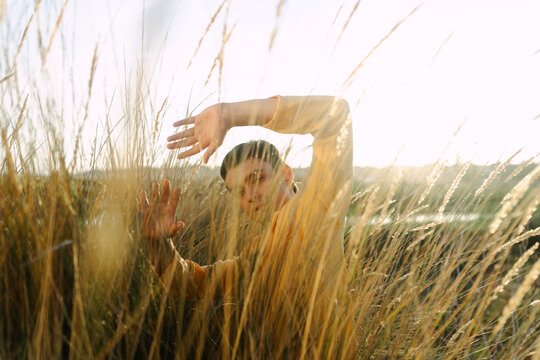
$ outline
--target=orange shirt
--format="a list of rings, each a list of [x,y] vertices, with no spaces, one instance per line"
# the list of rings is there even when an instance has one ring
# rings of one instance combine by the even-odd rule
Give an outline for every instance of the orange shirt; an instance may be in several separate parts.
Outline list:
[[[272,120],[263,127],[283,134],[310,134],[314,137],[312,162],[308,174],[296,195],[272,216],[270,231],[266,231],[257,241],[265,248],[253,267],[263,274],[273,290],[283,292],[296,284],[289,280],[308,268],[311,273],[308,286],[318,294],[325,293],[333,299],[344,282],[345,264],[342,247],[345,218],[352,192],[352,128],[348,105],[344,100],[325,96],[279,97],[277,108]],[[234,258],[202,266],[176,255],[176,261],[170,264],[161,277],[162,282],[170,281],[187,290],[188,296],[197,296],[214,280],[223,296],[231,295],[240,272],[246,269],[242,263],[248,256],[247,251]]]

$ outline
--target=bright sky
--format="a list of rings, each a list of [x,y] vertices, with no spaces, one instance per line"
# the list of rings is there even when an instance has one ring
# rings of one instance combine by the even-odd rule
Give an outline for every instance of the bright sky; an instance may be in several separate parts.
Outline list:
[[[190,66],[186,68],[208,24],[223,0],[178,1],[174,0],[93,0],[68,2],[64,16],[61,39],[52,49],[48,61],[52,79],[72,67],[77,91],[85,95],[93,50],[99,44],[99,57],[88,125],[90,142],[105,113],[104,99],[120,98],[127,72],[134,79],[136,67],[143,60],[156,112],[165,97],[169,97],[160,140],[165,146],[165,138],[174,131],[171,124],[200,102],[201,109],[218,101],[236,101],[274,95],[328,94],[345,97],[351,106],[354,128],[354,164],[361,166],[388,166],[399,153],[397,164],[417,165],[435,162],[460,124],[465,123],[444,154],[451,162],[473,160],[480,164],[496,161],[524,148],[515,161],[523,161],[540,152],[540,67],[540,2],[536,0],[427,0],[412,14],[406,18],[422,2],[406,0],[346,0],[342,1],[300,0],[283,1],[279,18],[276,14],[280,1],[227,0]],[[285,136],[252,127],[232,130],[211,163],[218,166],[223,157],[235,144],[255,138],[265,138],[284,150],[292,141],[294,146],[286,159],[293,166],[309,166],[311,157],[309,136]],[[217,66],[206,85],[208,75],[223,42],[224,24],[231,35],[225,47],[220,85]],[[43,1],[47,4],[40,22],[54,22],[64,1]],[[348,85],[342,85],[366,55],[404,18],[400,26],[365,60]],[[33,9],[33,1],[27,1],[27,9],[19,10],[23,19],[14,25],[15,33],[24,26]],[[269,46],[273,29],[277,29],[271,50]],[[42,26],[48,35],[53,23]],[[8,8],[16,8],[15,0],[8,1]],[[140,50],[143,37],[145,51]]]

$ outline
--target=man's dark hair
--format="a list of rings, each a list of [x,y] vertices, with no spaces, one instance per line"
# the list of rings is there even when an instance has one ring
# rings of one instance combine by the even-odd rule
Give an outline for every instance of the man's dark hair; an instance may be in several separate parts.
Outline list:
[[[264,140],[258,140],[254,141],[251,141],[237,145],[226,155],[222,163],[220,171],[221,176],[225,181],[228,170],[237,166],[241,163],[251,158],[261,159],[271,164],[272,168],[275,170],[282,162],[279,152],[274,145]]]

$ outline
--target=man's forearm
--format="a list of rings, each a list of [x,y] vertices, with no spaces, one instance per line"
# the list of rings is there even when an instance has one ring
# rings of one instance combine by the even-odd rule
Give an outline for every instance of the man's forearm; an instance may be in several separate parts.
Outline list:
[[[250,126],[257,125],[261,126],[267,123],[272,119],[277,107],[278,99],[274,97],[270,98],[264,99],[257,99],[239,102],[229,103],[224,103],[224,114],[223,114],[229,123],[230,127],[239,126]]]
[[[316,119],[319,123],[323,117],[325,122],[334,117],[335,114],[343,111],[348,114],[348,105],[345,100],[331,96],[324,96],[312,95],[310,96],[295,96],[275,97],[223,104],[223,116],[229,127],[240,126],[252,126],[254,125],[263,126],[269,123],[276,115],[280,97],[282,101],[280,113],[284,113],[288,121],[292,121],[300,114],[299,120],[303,120],[308,123],[308,127],[320,128],[322,124],[316,125],[313,120]],[[309,132],[306,128],[304,131]],[[300,123],[304,121],[297,121]]]
[[[177,252],[172,243],[170,239],[158,241],[148,241],[149,248],[150,260],[159,278],[165,270],[177,256]]]
[[[164,286],[171,286],[172,294],[186,296],[191,299],[197,299],[199,295],[206,272],[206,267],[202,267],[198,264],[192,261],[183,259],[176,250],[171,239],[168,239],[157,242],[149,243],[150,259],[160,283]]]

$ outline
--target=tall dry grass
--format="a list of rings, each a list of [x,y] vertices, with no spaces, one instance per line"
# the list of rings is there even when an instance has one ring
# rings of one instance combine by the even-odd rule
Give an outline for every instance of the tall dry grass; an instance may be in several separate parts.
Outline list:
[[[26,91],[17,75],[25,66],[15,62],[26,38],[27,27],[19,45],[0,62],[2,158],[0,184],[0,358],[299,358],[475,358],[525,359],[540,357],[538,287],[537,224],[533,226],[540,191],[537,167],[524,165],[502,180],[509,162],[503,162],[489,174],[474,174],[465,181],[473,166],[466,164],[450,168],[438,163],[419,180],[390,168],[373,183],[358,181],[351,206],[344,246],[348,269],[346,287],[320,327],[308,329],[308,310],[316,266],[305,266],[306,258],[298,259],[300,271],[290,277],[286,293],[265,286],[267,278],[244,264],[232,299],[210,291],[198,302],[159,285],[151,268],[136,209],[138,191],[165,177],[183,190],[178,215],[188,226],[173,240],[181,255],[205,265],[237,255],[262,228],[248,223],[228,195],[214,171],[200,177],[207,168],[174,164],[170,158],[158,167],[157,140],[167,100],[153,101],[142,74],[125,86],[123,114],[116,120],[105,114],[105,137],[97,138],[88,151],[76,145],[68,155],[63,133],[56,131],[62,108],[46,90]],[[79,109],[87,120],[98,53],[96,48],[86,97]],[[43,146],[36,149],[29,136],[35,116],[42,125]],[[64,15],[64,2],[44,50],[46,56]],[[475,221],[459,221],[461,213],[481,214]],[[125,131],[122,139],[113,131],[120,122]],[[276,261],[269,270],[277,273],[283,270]],[[39,10],[39,0],[29,22]],[[80,172],[82,162],[90,163]],[[79,145],[80,130],[74,142]]]

